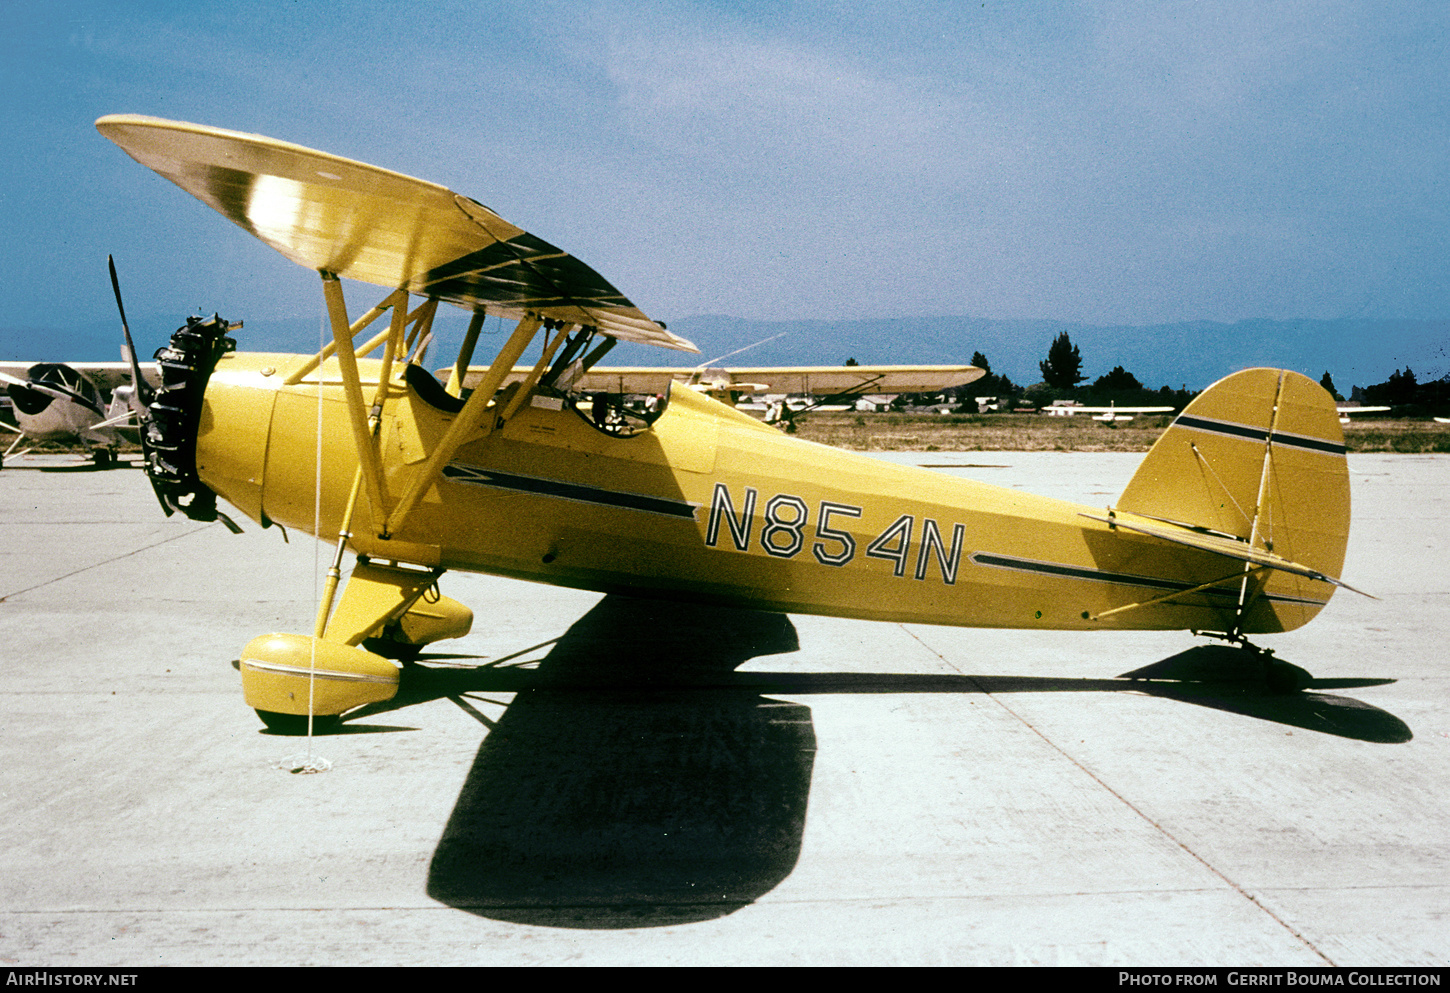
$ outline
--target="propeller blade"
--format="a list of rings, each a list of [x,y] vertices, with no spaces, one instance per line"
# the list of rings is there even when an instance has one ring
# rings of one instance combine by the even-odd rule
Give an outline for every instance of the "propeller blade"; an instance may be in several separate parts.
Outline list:
[[[108,266],[114,294],[122,322],[124,338],[133,376],[134,396],[144,416],[154,398],[154,390],[142,375],[134,344],[130,334],[126,318],[116,269],[112,255],[108,255]]]

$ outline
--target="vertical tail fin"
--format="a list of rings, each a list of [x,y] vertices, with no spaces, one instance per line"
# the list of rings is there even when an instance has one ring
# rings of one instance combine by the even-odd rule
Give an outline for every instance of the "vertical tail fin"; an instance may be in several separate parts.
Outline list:
[[[1350,492],[1343,436],[1333,398],[1312,380],[1295,372],[1252,368],[1224,378],[1202,393],[1177,417],[1150,452],[1117,503],[1118,509],[1225,534],[1333,577],[1341,573],[1349,532]],[[1328,600],[1334,586],[1276,570],[1246,606],[1240,622],[1243,633],[1291,630],[1310,620]]]

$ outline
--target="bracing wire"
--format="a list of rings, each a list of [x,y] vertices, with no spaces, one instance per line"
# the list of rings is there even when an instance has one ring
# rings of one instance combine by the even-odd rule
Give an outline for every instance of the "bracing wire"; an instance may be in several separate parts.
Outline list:
[[[1224,492],[1245,523],[1252,527],[1252,520],[1239,504],[1232,491],[1223,481],[1206,458],[1194,443],[1189,442],[1190,448],[1199,461],[1208,471]]]
[[[317,395],[314,464],[314,526],[313,609],[314,617],[320,609],[321,593],[319,586],[321,543],[321,480],[324,389],[324,363],[319,363],[317,370]],[[281,760],[278,767],[293,773],[308,774],[324,772],[332,768],[329,760],[313,754],[317,637],[312,637],[311,642],[308,695],[307,743],[305,752],[294,754]],[[325,346],[326,320],[319,324],[318,355]]]

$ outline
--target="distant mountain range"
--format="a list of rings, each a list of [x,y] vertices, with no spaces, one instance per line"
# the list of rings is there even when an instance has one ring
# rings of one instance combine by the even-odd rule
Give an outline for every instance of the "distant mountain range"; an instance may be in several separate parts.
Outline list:
[[[701,355],[623,344],[610,354],[604,364],[689,367],[727,355],[719,364],[742,366],[779,365],[838,365],[853,357],[861,364],[968,364],[974,352],[982,351],[994,371],[1024,386],[1040,381],[1039,364],[1056,334],[1066,331],[1079,349],[1089,382],[1120,364],[1147,386],[1199,389],[1236,370],[1260,365],[1295,369],[1317,380],[1328,370],[1340,392],[1385,381],[1392,372],[1409,366],[1423,382],[1450,374],[1450,319],[1245,320],[1233,323],[1185,322],[1144,326],[1100,326],[1048,320],[1015,321],[965,317],[840,320],[759,321],[716,315],[703,315],[668,321],[670,329],[700,346]],[[119,329],[95,331],[0,329],[0,360],[116,360]],[[315,351],[320,320],[313,318],[247,320],[238,337],[241,349],[261,351]],[[467,319],[450,307],[438,320],[440,347],[433,351],[430,365],[447,365]],[[132,327],[143,355],[164,342],[179,321],[133,318]],[[477,353],[487,357],[503,338],[492,321]]]
[[[1041,381],[1040,366],[1054,337],[1065,330],[1080,352],[1090,382],[1120,364],[1147,386],[1199,389],[1238,369],[1260,366],[1286,367],[1318,379],[1328,370],[1345,396],[1351,387],[1381,382],[1408,364],[1422,382],[1450,373],[1450,320],[1247,320],[1234,323],[1190,322],[1144,326],[1098,326],[1056,321],[1010,321],[963,317],[837,321],[750,321],[714,315],[670,321],[670,329],[696,343],[707,360],[781,333],[785,335],[731,357],[724,364],[747,365],[792,364],[842,364],[849,356],[864,364],[966,364],[976,350],[983,353],[994,371],[1023,386]],[[653,364],[694,365],[701,360],[672,354],[665,359],[629,359]],[[621,347],[608,360],[624,365]]]

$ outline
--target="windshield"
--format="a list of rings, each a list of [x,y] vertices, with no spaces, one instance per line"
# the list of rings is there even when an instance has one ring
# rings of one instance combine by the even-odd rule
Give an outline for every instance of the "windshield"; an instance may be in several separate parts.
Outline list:
[[[646,432],[663,413],[667,404],[667,397],[656,394],[590,392],[569,394],[568,402],[578,415],[596,429],[613,437],[628,438]]]

